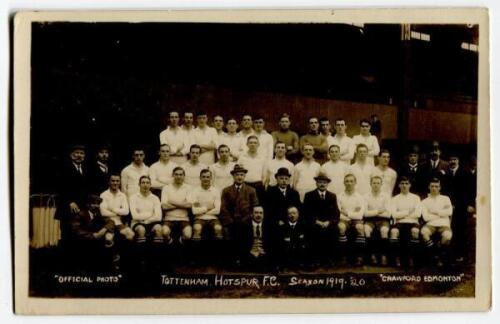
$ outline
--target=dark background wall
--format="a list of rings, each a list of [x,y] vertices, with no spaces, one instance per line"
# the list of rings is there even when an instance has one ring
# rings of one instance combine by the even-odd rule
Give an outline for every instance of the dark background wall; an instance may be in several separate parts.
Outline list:
[[[101,142],[111,143],[115,161],[120,167],[129,163],[130,149],[134,143],[146,144],[148,151],[148,162],[155,161],[159,130],[164,129],[168,110],[205,110],[211,115],[218,113],[240,117],[243,113],[260,114],[267,119],[268,130],[275,129],[277,116],[283,112],[290,113],[295,127],[301,133],[306,130],[306,118],[311,115],[326,116],[332,119],[342,115],[348,121],[350,134],[357,132],[359,119],[375,113],[382,118],[384,144],[397,150],[402,142],[401,131],[410,142],[426,143],[434,139],[442,141],[444,145],[474,147],[476,140],[477,88],[477,54],[460,48],[462,41],[477,43],[477,27],[461,25],[418,25],[411,28],[431,35],[431,42],[413,40],[402,44],[400,25],[366,25],[362,28],[346,24],[219,24],[145,23],[137,24],[115,23],[49,23],[33,25],[31,165],[32,191],[53,191],[51,176],[57,174],[57,168],[70,143],[83,142],[91,149]],[[409,124],[401,123],[401,110],[408,113]],[[412,89],[404,92],[403,84]],[[414,103],[410,108],[404,105],[409,102]]]

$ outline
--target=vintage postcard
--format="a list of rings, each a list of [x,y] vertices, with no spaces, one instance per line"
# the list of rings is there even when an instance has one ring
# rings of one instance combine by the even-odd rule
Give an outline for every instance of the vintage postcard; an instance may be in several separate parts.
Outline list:
[[[491,256],[488,9],[360,9],[356,10],[272,10],[19,12],[13,19],[13,136],[15,312],[19,314],[176,314],[487,311],[491,304]]]

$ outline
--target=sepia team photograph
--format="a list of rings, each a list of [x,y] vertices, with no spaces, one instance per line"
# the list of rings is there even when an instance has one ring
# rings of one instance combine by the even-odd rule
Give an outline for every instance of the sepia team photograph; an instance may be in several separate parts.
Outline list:
[[[16,283],[16,313],[72,314],[290,312],[485,310],[490,304],[489,128],[487,11],[478,9],[408,10],[367,10],[144,12],[42,12],[17,14],[14,24],[14,219]]]

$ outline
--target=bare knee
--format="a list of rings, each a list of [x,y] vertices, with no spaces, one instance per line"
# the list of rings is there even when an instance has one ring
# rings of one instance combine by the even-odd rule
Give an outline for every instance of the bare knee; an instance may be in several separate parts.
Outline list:
[[[182,239],[187,240],[191,239],[192,235],[192,230],[191,226],[187,226],[183,228],[182,233]]]
[[[341,235],[345,235],[346,231],[347,228],[345,223],[341,222],[339,222],[338,225],[339,234]]]
[[[393,239],[398,239],[399,237],[399,230],[396,228],[394,228],[390,230],[390,238]]]
[[[367,238],[371,238],[372,231],[373,231],[371,227],[369,225],[365,225],[364,227],[364,231],[365,235]]]
[[[420,230],[417,228],[412,228],[411,231],[411,235],[412,239],[419,239]]]
[[[389,233],[389,227],[385,226],[382,226],[380,229],[380,235],[382,239],[388,239]]]
[[[364,236],[364,225],[359,223],[355,225],[355,229],[356,231],[358,236]]]
[[[451,230],[447,230],[443,232],[441,238],[441,243],[444,245],[449,245],[450,242],[452,238],[452,234]]]
[[[142,238],[146,236],[146,230],[144,226],[140,225],[138,226],[136,226],[134,230],[138,237]]]
[[[424,241],[428,241],[430,239],[431,235],[432,235],[430,230],[426,227],[423,227],[421,231],[421,235]]]
[[[169,238],[171,234],[171,230],[169,226],[165,225],[162,228],[162,232],[164,237]]]
[[[158,237],[162,236],[163,232],[162,230],[162,226],[158,224],[157,224],[153,226],[152,231],[155,236]]]

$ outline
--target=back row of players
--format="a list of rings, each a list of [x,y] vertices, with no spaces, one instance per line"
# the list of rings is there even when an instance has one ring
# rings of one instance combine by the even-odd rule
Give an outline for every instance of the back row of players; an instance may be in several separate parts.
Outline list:
[[[326,136],[318,131],[320,122],[316,117],[309,120],[310,132],[300,138],[289,129],[290,119],[285,115],[280,118],[280,130],[270,135],[263,129],[264,121],[258,117],[253,122],[250,115],[243,116],[241,132],[237,133],[238,124],[234,118],[227,121],[227,133],[217,133],[223,121],[221,116],[214,117],[215,128],[207,127],[207,116],[202,113],[197,116],[198,128],[179,127],[179,114],[171,111],[169,127],[160,134],[159,160],[148,168],[144,163],[145,152],[141,149],[134,149],[132,163],[123,169],[120,176],[111,174],[108,190],[101,193],[100,214],[109,221],[99,236],[112,241],[115,229],[129,239],[144,242],[149,233],[153,241],[172,243],[172,232],[178,229],[180,241],[201,240],[204,228],[210,228],[215,239],[227,238],[238,241],[245,237],[244,245],[253,259],[271,254],[263,243],[264,233],[271,233],[272,239],[282,241],[271,246],[286,246],[282,255],[295,255],[288,259],[301,260],[306,254],[306,246],[310,247],[316,261],[332,259],[333,251],[344,251],[350,234],[356,263],[362,263],[367,239],[372,263],[387,263],[387,253],[392,254],[396,265],[400,264],[400,238],[404,239],[404,253],[411,265],[413,252],[422,240],[429,249],[434,249],[433,234],[440,235],[436,242],[443,247],[448,247],[452,236],[451,217],[460,202],[440,194],[442,184],[452,187],[458,168],[458,156],[451,156],[449,164],[441,160],[439,147],[433,148],[428,166],[419,165],[417,152],[410,152],[407,170],[399,178],[399,194],[392,197],[398,177],[396,171],[389,167],[390,153],[386,150],[380,150],[377,138],[370,134],[370,123],[366,120],[360,121],[361,133],[352,139],[345,134],[345,120],[337,119],[335,123],[336,134]],[[307,235],[293,235],[299,217]],[[253,230],[250,238],[241,231],[248,224],[252,224]],[[132,217],[131,228],[127,227],[122,220],[130,212]],[[287,158],[294,159],[299,152],[303,159],[295,165]],[[260,223],[266,224],[266,230],[260,231]],[[425,191],[430,196],[421,201]],[[325,151],[330,160],[324,162]],[[377,155],[378,165],[373,165]],[[457,229],[465,230],[461,224]]]

